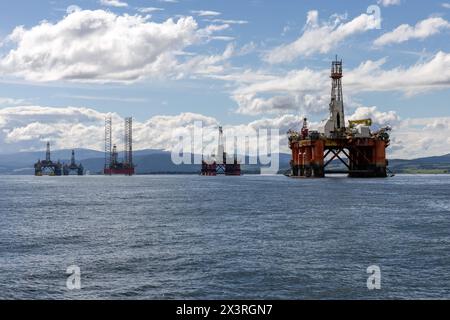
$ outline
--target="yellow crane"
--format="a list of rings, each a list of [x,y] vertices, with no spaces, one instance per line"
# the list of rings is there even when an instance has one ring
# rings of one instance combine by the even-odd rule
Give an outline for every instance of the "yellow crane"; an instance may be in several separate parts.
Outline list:
[[[372,126],[372,119],[362,119],[360,120],[352,120],[348,121],[349,123],[349,127],[352,128],[356,127],[357,125],[361,125],[368,126],[368,127]]]

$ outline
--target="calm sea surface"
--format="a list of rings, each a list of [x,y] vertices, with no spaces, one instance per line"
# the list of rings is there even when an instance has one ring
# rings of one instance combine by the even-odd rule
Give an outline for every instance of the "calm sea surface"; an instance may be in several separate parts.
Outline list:
[[[390,179],[372,180],[347,179],[338,177],[321,180],[294,180],[283,177],[257,176],[204,178],[195,176],[79,177],[0,177],[0,298],[40,299],[336,299],[427,298],[450,298],[450,175],[399,176]],[[66,288],[67,268],[72,265],[80,266],[82,290],[70,291]],[[367,290],[367,266],[378,265],[381,269],[381,290],[371,291]]]

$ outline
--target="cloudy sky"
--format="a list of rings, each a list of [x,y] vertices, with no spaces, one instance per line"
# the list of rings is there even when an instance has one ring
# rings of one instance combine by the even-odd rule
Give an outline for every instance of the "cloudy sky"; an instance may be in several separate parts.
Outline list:
[[[124,116],[133,116],[136,122],[135,138],[136,148],[171,148],[173,132],[189,128],[197,119],[212,127],[222,125],[243,130],[262,128],[280,128],[281,133],[300,126],[301,117],[308,116],[315,126],[328,116],[330,63],[336,54],[344,60],[344,91],[347,116],[353,118],[372,117],[377,126],[390,124],[394,129],[390,156],[407,158],[450,153],[450,2],[409,0],[334,1],[216,0],[125,0],[34,1],[0,2],[0,153],[43,149],[45,141],[49,140],[58,148],[86,147],[101,150],[103,143],[103,125],[105,114],[112,113],[116,123],[121,123]],[[120,139],[120,127],[115,128]]]

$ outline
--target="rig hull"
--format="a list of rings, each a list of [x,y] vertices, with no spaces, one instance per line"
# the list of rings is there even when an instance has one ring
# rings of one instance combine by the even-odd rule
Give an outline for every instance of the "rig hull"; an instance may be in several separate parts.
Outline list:
[[[232,159],[228,158],[227,153],[223,150],[225,150],[223,133],[223,128],[219,126],[219,138],[218,153],[217,157],[213,157],[213,159],[209,161],[202,160],[202,166],[200,174],[202,176],[215,176],[219,175],[232,176],[242,176],[241,165],[238,161],[236,153]]]
[[[241,166],[239,163],[227,164],[218,164],[215,162],[210,164],[204,161],[202,165],[201,175],[204,176],[215,176],[219,175],[232,176],[240,176],[242,175]]]
[[[322,139],[314,140],[308,139],[290,142],[290,147],[292,151],[291,172],[291,177],[323,178],[328,173],[347,173],[349,177],[360,178],[383,178],[387,177],[387,168],[388,162],[386,158],[386,149],[389,144],[387,141],[375,138],[343,138],[341,139]],[[340,160],[346,168],[346,170],[327,171],[327,167],[331,164],[333,160]],[[326,160],[329,155],[332,155],[331,159]],[[341,157],[345,156],[346,160]]]
[[[121,169],[117,168],[108,168],[104,169],[104,174],[107,175],[122,175],[131,176],[135,175],[135,169],[133,168],[125,168]]]

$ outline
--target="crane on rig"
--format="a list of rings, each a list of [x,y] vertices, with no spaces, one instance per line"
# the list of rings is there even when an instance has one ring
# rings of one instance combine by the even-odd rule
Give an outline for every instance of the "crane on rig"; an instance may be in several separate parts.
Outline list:
[[[353,120],[349,120],[349,127],[352,128],[357,127],[355,126],[361,125],[370,127],[373,124],[372,119],[368,118],[369,119]]]

